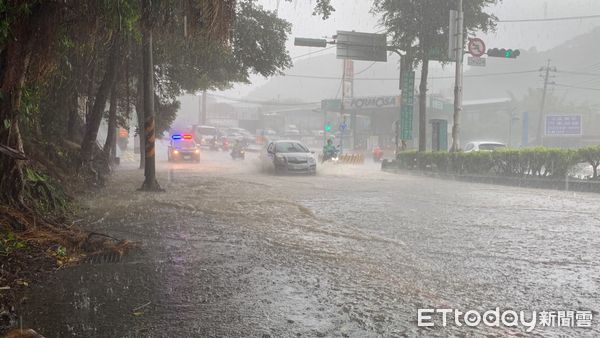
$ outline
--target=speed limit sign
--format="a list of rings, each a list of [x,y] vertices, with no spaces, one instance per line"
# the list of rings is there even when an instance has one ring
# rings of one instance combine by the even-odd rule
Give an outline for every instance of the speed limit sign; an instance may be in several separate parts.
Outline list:
[[[468,48],[469,53],[473,56],[476,57],[480,57],[484,55],[486,51],[486,47],[484,42],[482,39],[478,38],[472,38],[474,39],[469,39]]]

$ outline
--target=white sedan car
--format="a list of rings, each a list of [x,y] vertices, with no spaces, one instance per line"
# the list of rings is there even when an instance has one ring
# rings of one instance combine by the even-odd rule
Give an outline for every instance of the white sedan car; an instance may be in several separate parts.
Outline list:
[[[278,140],[269,142],[263,150],[260,155],[263,170],[273,170],[276,174],[293,173],[316,175],[316,160],[313,153],[302,142],[295,140]]]
[[[467,143],[464,149],[464,152],[491,151],[507,148],[506,147],[506,145],[502,143],[498,142],[490,141],[479,141],[477,142],[471,142]]]

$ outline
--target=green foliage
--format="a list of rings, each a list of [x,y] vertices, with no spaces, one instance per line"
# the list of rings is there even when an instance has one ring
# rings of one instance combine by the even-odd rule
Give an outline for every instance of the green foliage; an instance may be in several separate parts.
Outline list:
[[[68,211],[68,203],[69,199],[63,189],[61,184],[45,174],[30,168],[25,168],[24,175],[25,176],[26,190],[25,194],[27,199],[30,201],[36,211],[42,214],[56,214],[61,215]]]
[[[240,74],[246,82],[248,79],[248,70],[266,76],[273,75],[291,65],[291,61],[287,53],[285,45],[288,36],[291,32],[291,25],[284,20],[278,18],[274,13],[264,10],[261,6],[251,2],[240,4],[235,25],[233,54],[235,62],[240,71]]]
[[[66,257],[67,255],[67,251],[66,247],[60,245],[56,248],[55,253],[57,257]]]
[[[573,166],[582,161],[586,161],[597,168],[600,163],[600,147],[591,147],[578,150],[538,147],[540,148],[504,149],[490,152],[486,151],[464,153],[460,152],[418,152],[412,151],[400,153],[397,157],[400,167],[407,169],[416,169],[453,174],[505,176],[510,177],[545,177],[560,178],[565,177]]]
[[[457,1],[423,0],[374,0],[372,12],[381,15],[380,23],[391,34],[393,43],[396,47],[408,52],[413,57],[415,61],[428,60],[431,51],[437,50],[446,51],[448,47],[448,39],[449,23],[448,16],[449,10],[457,10]],[[499,0],[465,0],[463,4],[465,31],[470,32],[480,31],[485,32],[495,29],[496,16],[483,12],[485,8],[496,4]]]
[[[315,6],[314,10],[313,15],[321,15],[324,20],[329,18],[331,14],[335,11],[334,7],[331,4],[331,0],[318,0]]]
[[[335,10],[335,9],[331,4],[331,0],[317,0],[314,8],[313,15],[320,15],[322,18],[324,20],[328,19]],[[293,0],[284,0],[290,2]]]
[[[22,241],[17,238],[13,232],[9,232],[5,234],[0,233],[0,256],[8,256],[15,251],[23,249],[27,247],[26,242]]]

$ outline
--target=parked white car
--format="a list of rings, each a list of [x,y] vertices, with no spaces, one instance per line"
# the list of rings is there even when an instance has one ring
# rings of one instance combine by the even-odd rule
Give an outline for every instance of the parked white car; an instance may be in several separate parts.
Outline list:
[[[492,151],[506,148],[506,145],[502,143],[498,142],[490,141],[479,141],[477,142],[470,142],[465,145],[464,152],[490,151]]]

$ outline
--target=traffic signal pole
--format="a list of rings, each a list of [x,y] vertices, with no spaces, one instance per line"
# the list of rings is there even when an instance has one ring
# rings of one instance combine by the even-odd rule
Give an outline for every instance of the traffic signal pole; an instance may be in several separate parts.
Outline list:
[[[463,0],[458,0],[458,12],[456,26],[456,48],[455,52],[456,56],[455,81],[454,96],[454,108],[452,134],[452,141],[451,152],[460,151],[459,131],[460,133],[460,117],[463,107],[462,108],[463,94],[463,69],[464,47],[464,39],[463,35],[464,31],[464,23]]]

